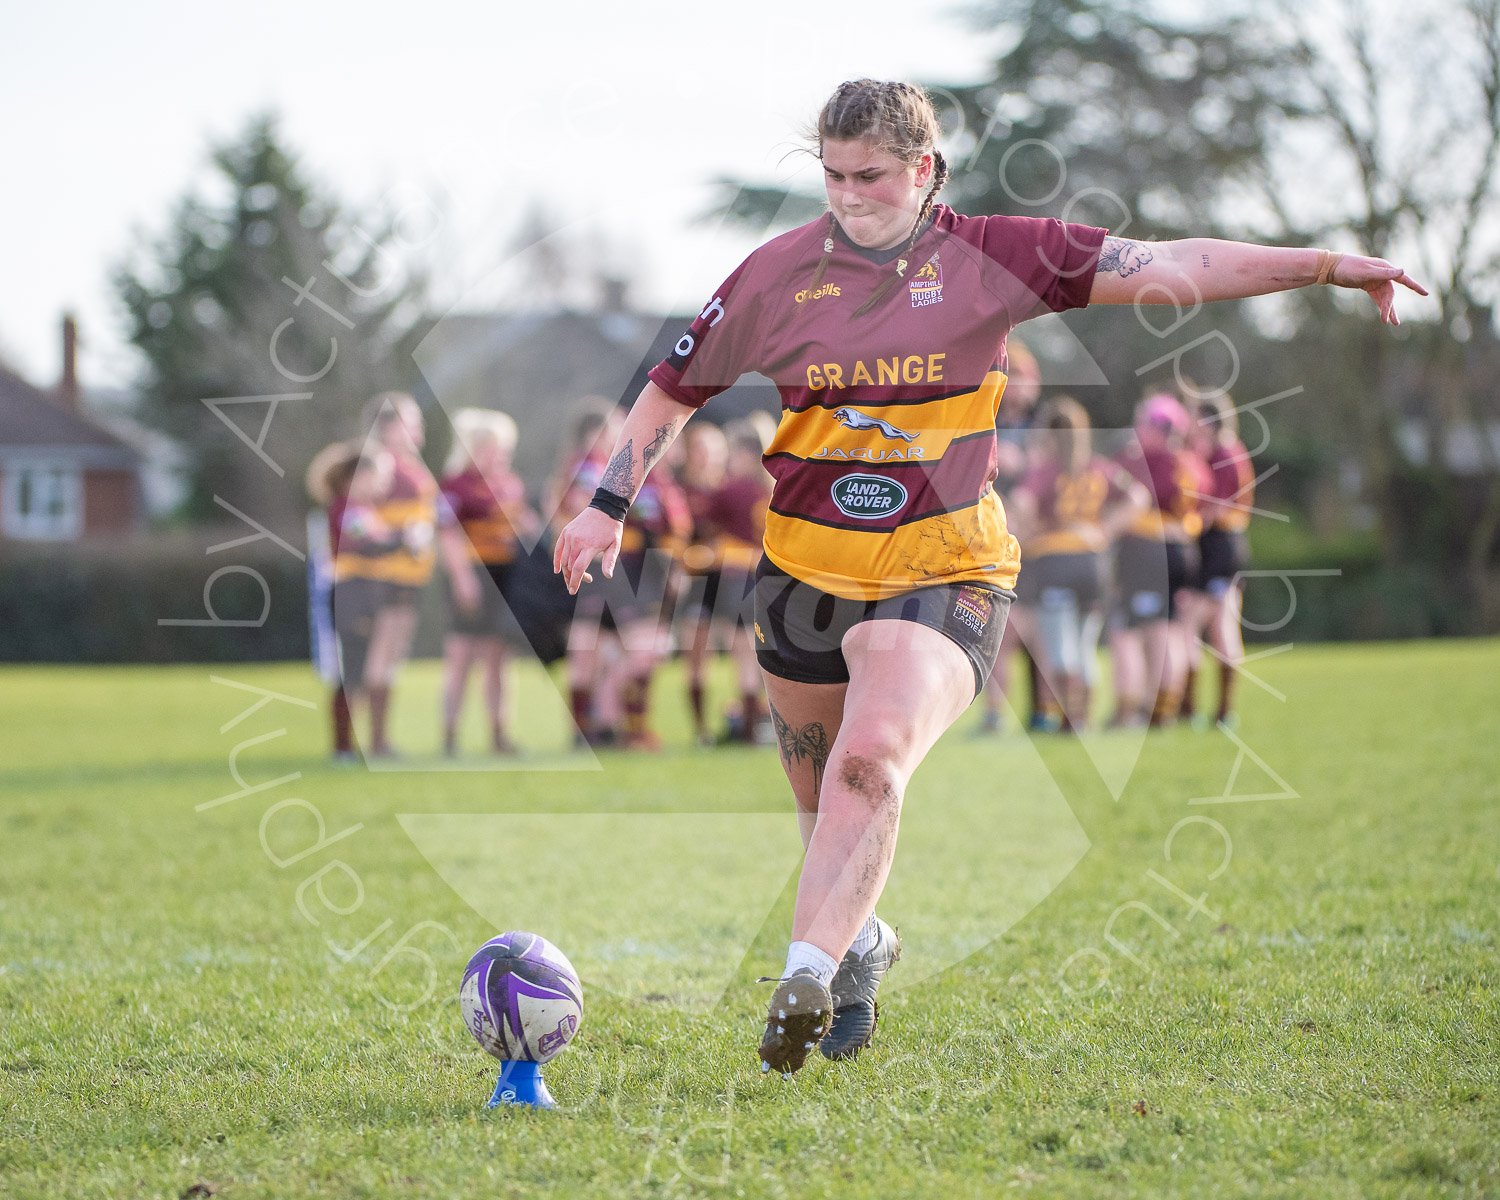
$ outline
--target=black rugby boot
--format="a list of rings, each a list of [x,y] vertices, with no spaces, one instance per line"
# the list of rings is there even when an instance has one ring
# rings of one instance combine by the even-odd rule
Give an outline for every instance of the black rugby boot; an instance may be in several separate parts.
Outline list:
[[[900,958],[901,946],[897,932],[877,917],[878,934],[875,946],[862,955],[856,955],[852,949],[845,955],[831,985],[835,1013],[830,1031],[819,1043],[820,1052],[831,1060],[853,1058],[872,1042],[878,1020],[877,991],[887,971]]]

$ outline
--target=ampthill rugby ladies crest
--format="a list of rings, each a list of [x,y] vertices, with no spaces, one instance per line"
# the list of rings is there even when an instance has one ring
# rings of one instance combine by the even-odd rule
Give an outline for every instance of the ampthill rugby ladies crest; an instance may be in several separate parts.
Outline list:
[[[911,303],[914,308],[935,304],[942,301],[942,273],[938,254],[934,254],[917,272],[910,284]]]
[[[965,586],[957,589],[953,617],[969,628],[977,635],[982,635],[991,616],[993,600],[987,589]]]

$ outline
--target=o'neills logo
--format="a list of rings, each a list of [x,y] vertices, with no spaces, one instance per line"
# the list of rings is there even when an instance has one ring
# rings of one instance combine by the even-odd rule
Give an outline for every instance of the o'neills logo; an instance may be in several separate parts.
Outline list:
[[[841,289],[837,284],[826,283],[814,290],[804,289],[794,294],[794,301],[799,304],[808,301],[812,301],[827,297],[837,297],[841,295]]]
[[[838,509],[846,516],[862,520],[873,520],[888,516],[898,511],[907,501],[908,493],[900,483],[886,477],[867,474],[851,474],[841,478],[832,485],[831,498]]]

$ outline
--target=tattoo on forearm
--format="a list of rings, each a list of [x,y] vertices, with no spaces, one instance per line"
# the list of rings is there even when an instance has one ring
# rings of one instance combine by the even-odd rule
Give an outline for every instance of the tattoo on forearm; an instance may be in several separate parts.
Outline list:
[[[794,730],[774,706],[770,705],[770,711],[776,732],[780,754],[785,767],[790,772],[794,763],[808,760],[812,767],[815,794],[820,792],[825,768],[831,748],[825,727],[821,722],[812,722]]]
[[[1153,253],[1145,244],[1127,239],[1105,236],[1097,268],[1097,273],[1117,273],[1122,277],[1127,277],[1137,272],[1153,260]]]
[[[1204,252],[1201,256],[1201,264],[1204,269],[1210,269],[1210,256]]]
[[[663,454],[675,435],[675,422],[670,422],[656,428],[654,440],[644,449],[642,460],[643,471],[649,470],[655,461]]]
[[[599,485],[616,495],[629,499],[633,498],[635,492],[633,439],[628,439],[624,445],[609,462]]]

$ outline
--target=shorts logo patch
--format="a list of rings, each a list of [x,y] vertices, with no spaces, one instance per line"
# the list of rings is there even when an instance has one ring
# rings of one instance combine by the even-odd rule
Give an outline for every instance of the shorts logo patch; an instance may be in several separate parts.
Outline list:
[[[942,273],[938,255],[935,255],[919,269],[910,284],[911,305],[915,308],[940,303],[942,299]]]
[[[993,601],[991,594],[984,589],[964,586],[959,588],[955,595],[955,605],[953,617],[977,635],[982,636],[992,613]]]
[[[764,644],[766,639],[762,629],[758,621],[754,623],[754,634],[758,642]]]
[[[895,480],[876,475],[857,473],[841,477],[832,485],[830,494],[834,504],[845,516],[860,520],[877,520],[894,514],[904,506],[908,498],[907,488]]]

